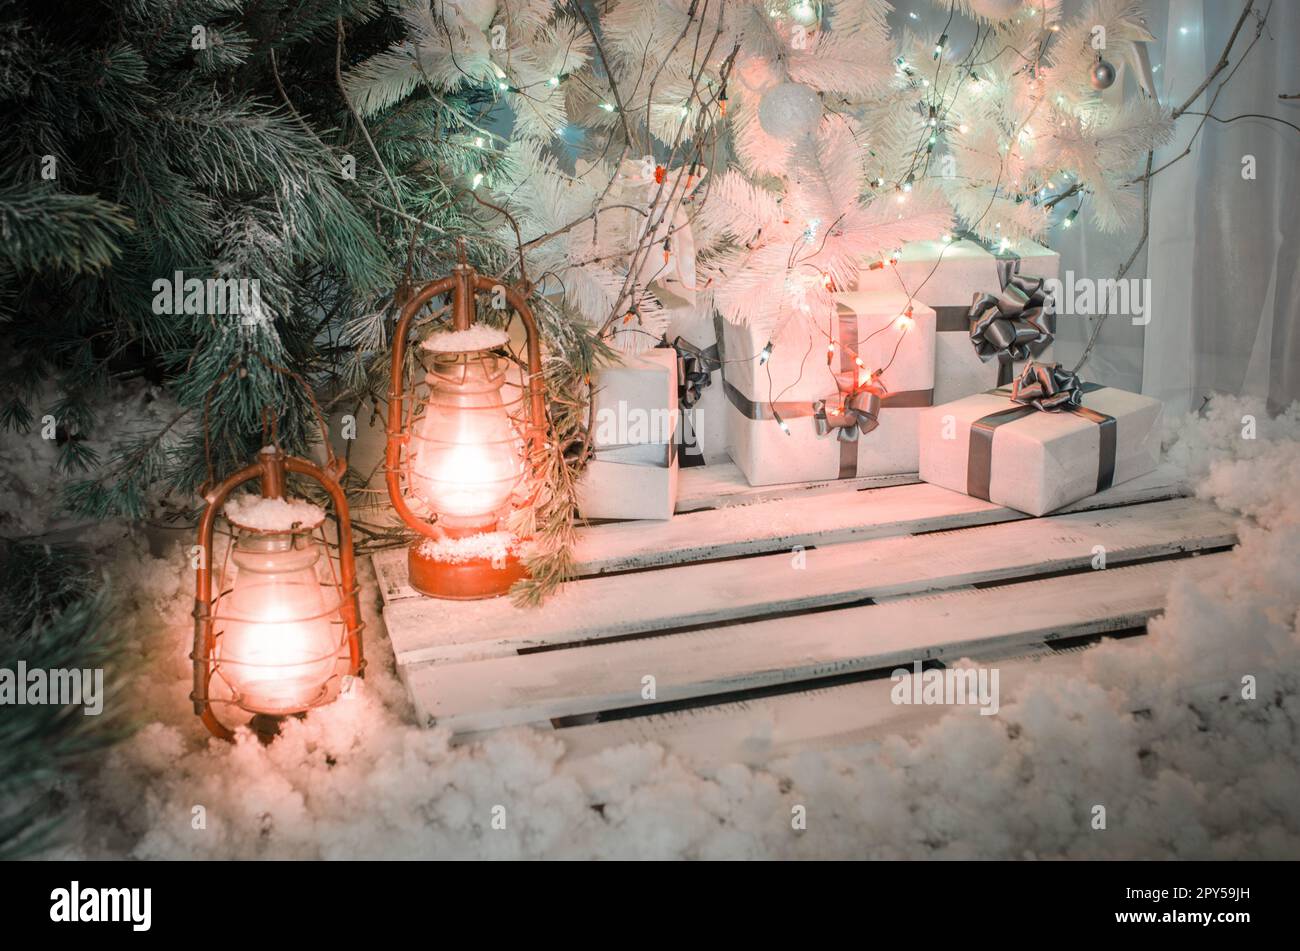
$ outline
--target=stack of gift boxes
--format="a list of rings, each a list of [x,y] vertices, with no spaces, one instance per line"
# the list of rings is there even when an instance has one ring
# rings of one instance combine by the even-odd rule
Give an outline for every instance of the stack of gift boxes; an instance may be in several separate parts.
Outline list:
[[[1038,516],[1153,469],[1158,460],[1160,403],[1150,398],[1081,381],[1051,361],[1055,314],[1048,281],[1059,278],[1059,256],[1029,240],[990,250],[972,240],[910,243],[896,257],[863,270],[856,290],[837,295],[836,313],[822,321],[791,321],[773,335],[722,321],[690,328],[694,341],[682,337],[603,372],[596,381],[596,408],[654,399],[644,410],[670,414],[677,440],[686,439],[676,454],[647,439],[635,447],[598,443],[583,485],[600,487],[585,493],[581,514],[589,518],[669,518],[675,501],[677,467],[684,457],[697,464],[732,460],[752,486],[918,472],[922,480]],[[656,477],[610,466],[651,467]],[[615,502],[621,495],[637,495],[636,501]],[[655,378],[653,386],[634,381]]]

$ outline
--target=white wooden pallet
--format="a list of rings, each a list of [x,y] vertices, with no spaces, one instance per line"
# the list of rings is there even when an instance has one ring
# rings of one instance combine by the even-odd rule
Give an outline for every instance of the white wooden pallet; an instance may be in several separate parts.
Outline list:
[[[749,494],[719,467],[683,471],[684,498],[712,500],[667,522],[602,524],[581,530],[577,556],[581,576],[537,610],[516,608],[508,599],[452,603],[421,598],[405,585],[405,549],[375,554],[386,624],[400,670],[423,722],[443,724],[462,736],[510,725],[585,722],[613,712],[624,718],[643,708],[659,718],[663,703],[719,705],[715,722],[736,722],[735,697],[757,689],[818,688],[830,677],[856,676],[921,661],[1022,652],[1052,640],[1140,627],[1159,610],[1173,573],[1190,567],[1183,556],[1228,547],[1235,542],[1234,519],[1207,504],[1186,497],[1172,474],[1160,469],[1041,520],[926,484],[789,486]],[[636,731],[621,721],[568,728],[574,737]],[[761,700],[767,713],[806,709],[811,701],[786,697]],[[1221,559],[1209,554],[1191,567],[1213,571]],[[654,679],[654,697],[643,697],[647,676]],[[1107,568],[1092,570],[1101,551]]]

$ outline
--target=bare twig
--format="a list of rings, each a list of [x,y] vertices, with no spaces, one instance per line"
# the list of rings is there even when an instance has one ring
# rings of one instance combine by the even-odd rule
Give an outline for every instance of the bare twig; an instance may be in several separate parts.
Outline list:
[[[1229,64],[1229,58],[1231,50],[1244,24],[1254,5],[1254,0],[1246,0],[1244,7],[1224,48],[1216,65],[1181,106],[1174,110],[1170,117],[1177,119],[1190,108],[1210,84]],[[1260,28],[1262,31],[1263,19],[1260,20]]]
[[[404,216],[405,211],[400,192],[394,179],[386,167],[362,118],[352,102],[343,80],[342,71],[342,55],[344,39],[343,19],[340,15],[337,19],[337,35],[335,65],[335,76],[337,85],[346,104],[380,169],[387,181],[396,204]]]

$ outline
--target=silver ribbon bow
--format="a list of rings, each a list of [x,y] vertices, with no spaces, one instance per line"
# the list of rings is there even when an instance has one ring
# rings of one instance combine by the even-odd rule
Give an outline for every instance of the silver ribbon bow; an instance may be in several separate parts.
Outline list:
[[[986,362],[1006,354],[1009,360],[1020,361],[1029,358],[1034,350],[1046,345],[1053,337],[1047,320],[1056,312],[1053,296],[1045,292],[1043,278],[1027,278],[1013,273],[999,294],[976,294],[967,315],[970,321],[970,338],[981,360]]]
[[[676,351],[678,359],[678,376],[679,402],[682,409],[690,409],[698,402],[704,389],[711,385],[713,372],[721,368],[722,364],[719,354],[719,349],[716,343],[706,349],[702,349],[680,336],[669,342],[666,335],[660,345],[670,347]]]
[[[1031,406],[1038,410],[1050,412],[1072,409],[1082,405],[1082,389],[1077,374],[1057,364],[1028,363],[1013,384],[1011,398],[1016,403]]]
[[[819,436],[825,436],[833,430],[840,441],[852,442],[857,440],[858,436],[868,434],[878,427],[884,389],[881,384],[869,384],[858,388],[846,396],[838,393],[833,397],[817,401],[813,404],[815,425]]]

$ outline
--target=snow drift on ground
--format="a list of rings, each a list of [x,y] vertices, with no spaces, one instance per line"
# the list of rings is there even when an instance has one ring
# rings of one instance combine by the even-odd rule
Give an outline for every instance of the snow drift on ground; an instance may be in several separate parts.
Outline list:
[[[119,546],[111,571],[119,600],[122,635],[143,662],[127,693],[143,727],[80,780],[64,782],[70,818],[57,857],[698,857],[1300,857],[1300,571],[1300,500],[1300,406],[1270,421],[1259,403],[1221,397],[1205,416],[1175,422],[1169,454],[1198,482],[1202,496],[1248,517],[1229,570],[1207,584],[1176,583],[1167,610],[1140,642],[1106,643],[1086,654],[1086,679],[1040,678],[993,717],[950,714],[917,734],[830,752],[807,752],[755,768],[743,765],[695,766],[648,743],[572,758],[558,736],[508,731],[467,747],[451,747],[444,731],[417,729],[380,624],[372,583],[366,606],[370,668],[359,695],[291,723],[269,748],[246,735],[234,746],[208,739],[188,704],[191,579],[179,540],[159,558],[137,537]],[[1258,677],[1258,700],[1240,699],[1241,677]],[[1107,830],[1091,828],[1092,805],[1107,805]],[[807,807],[807,830],[790,827],[795,804]],[[1246,414],[1258,419],[1257,439],[1241,438]]]

